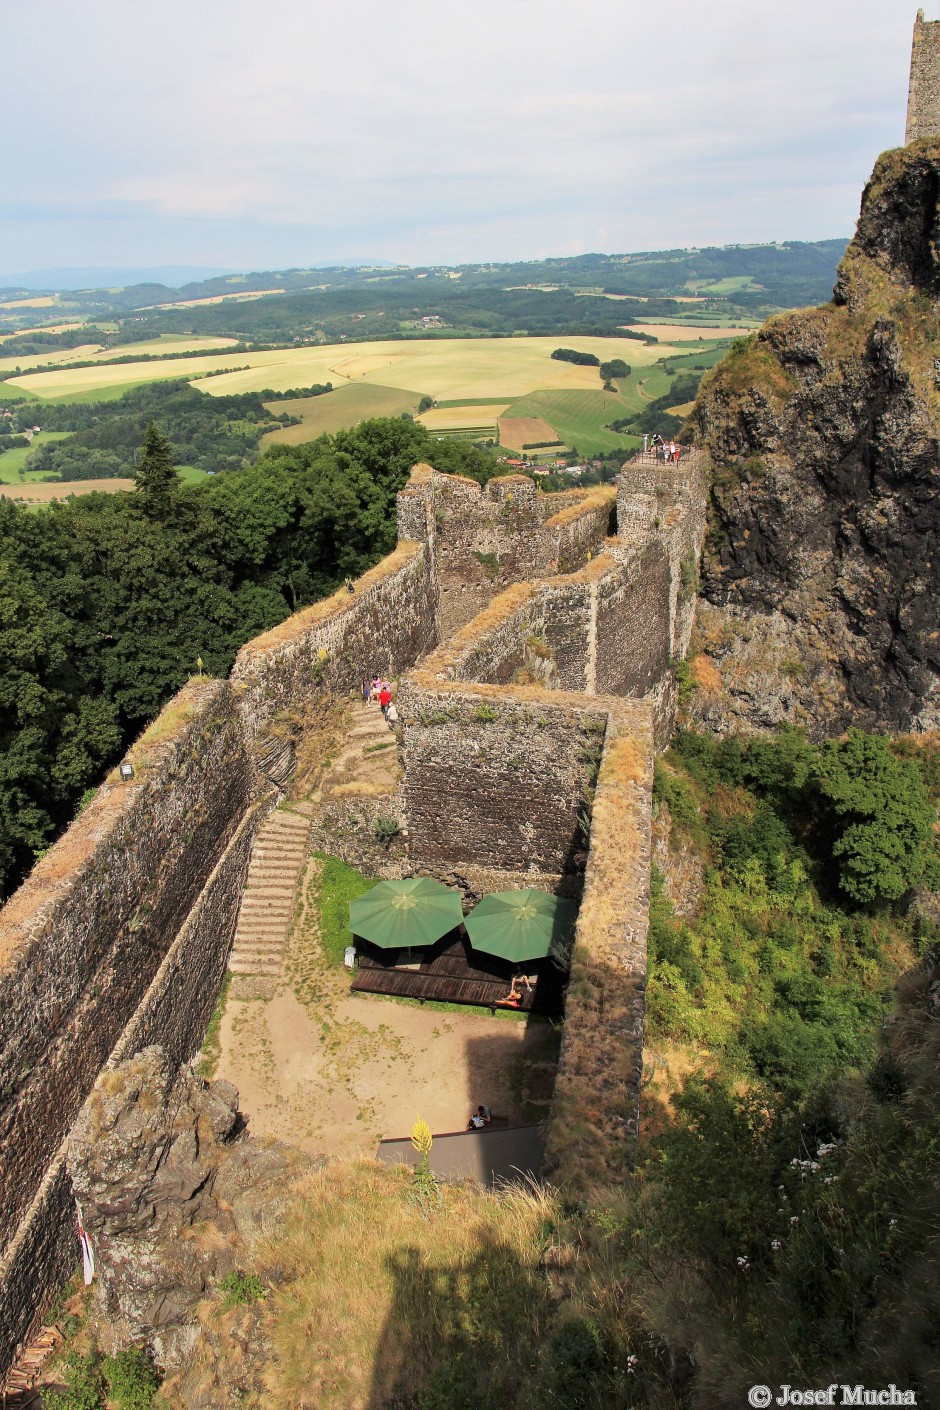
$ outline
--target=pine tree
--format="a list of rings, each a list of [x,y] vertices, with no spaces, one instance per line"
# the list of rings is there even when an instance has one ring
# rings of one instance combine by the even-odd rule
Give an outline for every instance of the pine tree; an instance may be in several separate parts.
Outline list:
[[[179,482],[174,465],[171,444],[151,420],[147,426],[141,462],[135,474],[135,486],[138,504],[147,518],[166,522],[175,509],[179,491]]]

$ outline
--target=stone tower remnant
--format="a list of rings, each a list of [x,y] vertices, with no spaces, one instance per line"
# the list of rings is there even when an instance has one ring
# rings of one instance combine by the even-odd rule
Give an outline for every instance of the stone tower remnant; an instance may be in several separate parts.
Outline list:
[[[905,145],[926,138],[940,136],[940,21],[924,21],[924,11],[919,9],[914,25],[905,141]]]

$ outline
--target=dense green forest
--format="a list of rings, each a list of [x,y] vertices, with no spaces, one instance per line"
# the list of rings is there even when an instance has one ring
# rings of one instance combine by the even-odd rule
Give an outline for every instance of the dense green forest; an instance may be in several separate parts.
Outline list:
[[[653,887],[647,1020],[653,1070],[659,1048],[697,1056],[697,1071],[659,1108],[654,1070],[636,1184],[613,1232],[621,1277],[633,1284],[634,1326],[620,1344],[621,1368],[630,1349],[653,1384],[634,1403],[674,1404],[663,1393],[679,1381],[695,1405],[732,1405],[752,1382],[826,1386],[833,1380],[911,1386],[927,1398],[938,1386],[937,1182],[940,1175],[940,1106],[934,1074],[939,1038],[929,969],[910,969],[940,938],[937,928],[910,899],[914,887],[939,884],[935,819],[940,790],[940,748],[930,736],[890,739],[853,730],[843,739],[814,745],[787,728],[774,737],[721,739],[681,730],[657,772],[655,804],[671,832],[671,848],[701,866],[701,894],[677,916],[660,876]],[[899,1012],[895,984],[904,970]]]
[[[378,420],[296,447],[274,446],[252,465],[186,487],[165,470],[175,455],[158,432],[149,433],[132,494],[90,494],[34,513],[0,498],[0,894],[6,894],[68,821],[82,795],[202,661],[205,671],[224,677],[242,643],[360,573],[395,546],[395,496],[416,460],[485,479],[497,466],[484,452],[458,442],[435,440],[413,421]]]
[[[62,321],[64,314],[117,324],[101,339],[115,345],[159,332],[191,331],[232,334],[252,343],[316,338],[364,338],[413,335],[421,317],[439,317],[443,332],[473,334],[549,333],[614,334],[630,319],[687,316],[692,306],[674,301],[694,295],[704,300],[693,308],[703,321],[763,315],[778,309],[822,302],[830,296],[846,240],[586,256],[466,266],[304,269],[221,277],[174,289],[148,283],[117,290],[65,291],[49,309],[4,310],[0,316],[0,334]],[[158,307],[252,290],[277,292],[261,298],[193,308]],[[56,347],[77,346],[70,329]]]
[[[211,472],[241,468],[256,458],[261,436],[282,424],[292,424],[295,418],[270,412],[263,403],[277,397],[266,391],[217,397],[203,395],[186,381],[157,381],[129,390],[117,400],[100,403],[11,403],[12,418],[7,422],[13,434],[39,423],[45,431],[72,432],[68,440],[46,443],[28,458],[25,469],[64,481],[133,475],[148,422],[155,421],[171,443],[174,462]],[[301,389],[306,396],[328,391],[329,387]],[[7,438],[0,434],[0,453]]]

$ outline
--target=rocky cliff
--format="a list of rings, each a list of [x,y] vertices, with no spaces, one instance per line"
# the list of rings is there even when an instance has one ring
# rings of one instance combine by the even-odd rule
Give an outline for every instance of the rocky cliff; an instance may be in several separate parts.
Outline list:
[[[843,260],[831,304],[772,318],[756,336],[740,344],[705,382],[693,413],[695,439],[710,452],[714,473],[693,675],[699,685],[693,713],[713,728],[764,727],[789,718],[818,735],[839,732],[853,722],[869,728],[922,729],[940,726],[940,550],[940,141],[933,139],[882,155],[864,192],[857,232]]]
[[[97,1264],[92,1330],[105,1351],[148,1341],[162,1369],[176,1373],[165,1394],[166,1403],[202,1410],[232,1404],[258,1387],[266,1354],[259,1324],[260,1302],[220,1319],[218,1289],[225,1276],[253,1266],[259,1251],[278,1236],[293,1181],[311,1165],[298,1151],[246,1139],[235,1087],[225,1082],[205,1083],[188,1067],[179,1069],[159,1046],[150,1047],[100,1077],[75,1126],[69,1147],[68,1168]]]

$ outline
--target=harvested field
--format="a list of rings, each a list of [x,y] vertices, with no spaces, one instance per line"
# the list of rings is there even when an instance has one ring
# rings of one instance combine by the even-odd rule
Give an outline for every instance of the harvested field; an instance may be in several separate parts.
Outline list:
[[[24,502],[39,503],[47,503],[93,492],[105,492],[128,491],[134,489],[134,480],[122,478],[107,478],[94,480],[11,485],[3,484],[0,488],[0,496]]]
[[[19,329],[15,332],[0,335],[0,343],[13,337],[34,335],[38,334],[53,335],[83,327],[84,320],[75,321],[36,326]],[[101,327],[100,323],[96,326]]]
[[[0,371],[7,372],[19,367],[25,369],[90,360],[105,362],[116,357],[143,355],[151,357],[171,353],[197,353],[205,350],[222,349],[235,345],[234,338],[166,335],[137,343],[105,347],[99,341],[72,348],[55,350],[27,356],[12,355],[0,358]],[[117,368],[127,370],[128,364],[119,364]],[[73,375],[80,376],[80,370],[76,369]]]
[[[507,401],[474,403],[460,407],[435,407],[421,414],[417,419],[431,432],[463,429],[471,426],[492,425],[505,413],[509,405]]]
[[[498,422],[500,443],[505,448],[519,451],[536,446],[545,445],[562,440],[549,422],[539,417],[501,417]]]
[[[507,401],[538,389],[596,389],[598,370],[551,359],[558,337],[545,337],[413,340],[274,349],[262,352],[225,354],[158,363],[144,362],[25,374],[12,380],[12,387],[53,399],[69,396],[90,399],[112,384],[132,385],[172,377],[200,377],[207,373],[225,373],[197,383],[198,389],[208,394],[223,395],[271,388],[278,391],[318,383],[364,382],[408,392],[416,389],[439,400]],[[635,367],[646,367],[675,349],[665,344],[648,345],[618,338],[578,337],[570,340],[579,350],[593,353],[602,360],[623,356]]]
[[[760,324],[746,327],[738,325],[649,323],[641,322],[624,326],[633,331],[648,333],[658,338],[662,342],[681,342],[701,339],[708,342],[712,342],[718,339],[728,339],[750,335]],[[628,354],[623,354],[627,360],[634,363],[639,360]]]
[[[228,301],[241,301],[286,292],[280,288],[271,288],[262,290],[240,291],[182,301],[159,304],[147,308],[174,309],[215,305]]]
[[[29,308],[50,307],[55,303],[55,298],[50,295],[21,298],[0,302],[0,309],[8,309],[12,310]]]
[[[9,372],[19,368],[24,370],[43,366],[89,359],[99,352],[101,348],[100,342],[93,342],[73,348],[51,351],[29,355],[15,354],[0,358],[0,372]]]

